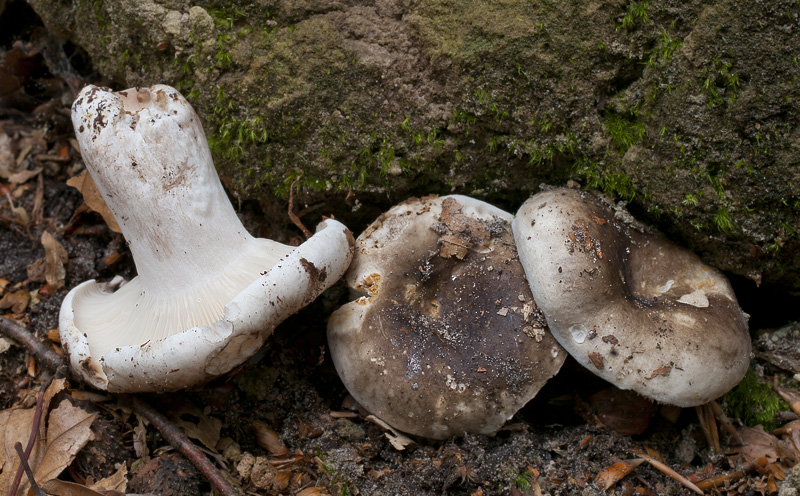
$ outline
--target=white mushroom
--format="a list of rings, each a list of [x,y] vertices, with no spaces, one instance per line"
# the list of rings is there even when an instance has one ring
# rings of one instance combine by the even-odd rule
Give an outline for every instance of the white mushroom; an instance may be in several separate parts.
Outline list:
[[[320,224],[316,234],[296,249],[270,240],[253,238],[242,226],[216,174],[201,123],[188,102],[172,87],[160,85],[115,92],[92,86],[83,89],[73,104],[72,118],[83,158],[98,188],[118,222],[133,254],[138,276],[114,292],[110,286],[90,280],[74,288],[63,301],[59,323],[61,339],[73,367],[94,387],[118,392],[172,390],[203,383],[234,368],[256,352],[278,323],[304,306],[342,276],[352,256],[353,235],[340,223],[329,219]]]
[[[462,196],[411,198],[382,215],[357,239],[354,260],[344,279],[359,298],[334,312],[329,321],[328,336],[331,355],[341,379],[353,397],[370,412],[396,428],[417,435],[438,439],[467,432],[493,434],[538,392],[545,382],[558,371],[567,355],[550,334],[532,297],[513,244],[510,214],[477,200]]]
[[[751,347],[746,315],[741,311],[727,279],[716,270],[702,263],[696,255],[668,241],[660,234],[623,220],[628,212],[614,210],[595,195],[570,189],[554,189],[534,195],[519,209],[513,228],[518,250],[535,298],[545,316],[553,334],[572,356],[592,372],[623,389],[631,389],[658,401],[684,407],[703,404],[724,394],[741,380],[749,365]]]

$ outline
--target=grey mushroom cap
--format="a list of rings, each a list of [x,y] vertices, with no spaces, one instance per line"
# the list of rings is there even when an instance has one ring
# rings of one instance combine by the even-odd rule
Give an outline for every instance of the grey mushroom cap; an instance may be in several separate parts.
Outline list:
[[[533,299],[513,245],[510,214],[477,200],[462,196],[411,198],[382,215],[358,238],[353,262],[344,279],[358,298],[334,312],[329,321],[328,338],[331,355],[341,379],[353,397],[370,412],[401,431],[440,440],[463,432],[494,434],[559,370],[567,354],[550,335]]]
[[[740,308],[729,282],[720,272],[705,264],[693,253],[669,241],[662,235],[628,220],[627,212],[615,210],[604,200],[590,193],[569,189],[554,189],[533,195],[520,209],[513,224],[517,248],[534,296],[556,338],[575,359],[594,373],[623,389],[630,389],[661,402],[685,407],[703,404],[724,394],[740,381],[749,366],[751,345],[746,316]]]

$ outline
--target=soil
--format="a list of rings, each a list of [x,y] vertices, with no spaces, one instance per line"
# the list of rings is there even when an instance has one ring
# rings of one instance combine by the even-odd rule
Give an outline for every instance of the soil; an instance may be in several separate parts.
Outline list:
[[[599,476],[619,462],[648,454],[696,482],[750,467],[744,475],[732,476],[711,494],[777,494],[777,482],[788,474],[793,461],[769,459],[753,469],[753,452],[742,453],[729,433],[721,432],[721,453],[712,450],[695,410],[656,405],[632,393],[616,390],[568,359],[560,373],[495,436],[463,435],[439,442],[416,438],[401,451],[394,447],[383,428],[367,420],[368,413],[358,407],[342,385],[328,355],[325,334],[327,316],[349,297],[340,282],[307,308],[278,327],[263,350],[235,372],[195,390],[163,395],[145,395],[148,401],[206,447],[215,464],[246,494],[423,495],[482,495],[503,494],[606,495]],[[15,28],[15,39],[3,34],[0,82],[6,82],[0,102],[0,138],[6,134],[15,172],[43,169],[22,183],[0,179],[0,298],[17,293],[30,298],[29,304],[2,308],[3,315],[20,323],[45,341],[57,327],[60,304],[68,289],[90,278],[107,280],[119,274],[129,278],[136,272],[121,235],[110,231],[101,216],[84,208],[81,194],[65,182],[84,169],[72,133],[68,111],[74,91],[65,78],[51,70],[54,55],[42,53],[46,36],[32,19],[30,26]],[[98,415],[92,427],[95,436],[60,478],[82,484],[108,476],[123,464],[129,469],[129,492],[164,494],[212,494],[212,488],[185,458],[174,452],[151,425],[142,430],[140,420],[125,408],[125,399],[110,394],[72,395],[73,402]],[[33,364],[24,349],[14,344],[0,355],[0,409],[30,403],[30,394],[49,378],[50,372]],[[646,462],[613,486],[614,495],[691,494],[679,481]],[[46,254],[40,239],[47,230],[68,252],[62,289],[27,269]],[[256,233],[268,226],[258,204],[239,205],[246,226]],[[789,381],[792,373],[780,370],[762,353],[754,361],[762,375]],[[273,233],[279,239],[298,239],[301,235],[286,216],[283,232]],[[77,65],[73,75],[86,82],[93,81],[90,67]],[[313,226],[323,213],[316,212],[301,219]],[[78,383],[71,383],[72,392],[92,390]],[[741,432],[745,427],[734,417],[730,425]],[[783,420],[794,419],[787,405]]]

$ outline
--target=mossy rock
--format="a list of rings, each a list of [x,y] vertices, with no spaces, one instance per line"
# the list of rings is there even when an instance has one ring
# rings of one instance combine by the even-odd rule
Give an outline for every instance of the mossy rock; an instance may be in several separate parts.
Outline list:
[[[315,214],[332,213],[358,230],[388,206],[411,195],[456,192],[481,197],[512,211],[542,183],[562,184],[571,179],[627,200],[651,221],[700,253],[712,265],[760,281],[800,290],[800,125],[800,3],[780,0],[767,5],[742,2],[589,1],[438,1],[414,3],[386,0],[354,5],[314,1],[202,2],[194,6],[172,0],[104,1],[29,0],[51,31],[85,49],[96,68],[115,88],[164,82],[180,88],[194,104],[205,124],[222,178],[239,199],[259,199],[269,213],[284,209],[291,183],[300,176],[296,194],[304,204],[321,203]]]

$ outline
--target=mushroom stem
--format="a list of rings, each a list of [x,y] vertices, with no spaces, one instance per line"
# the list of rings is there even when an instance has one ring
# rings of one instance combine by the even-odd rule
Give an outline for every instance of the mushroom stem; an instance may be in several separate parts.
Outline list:
[[[91,86],[84,90],[76,101],[74,121],[83,158],[98,188],[118,222],[134,257],[142,291],[155,298],[167,298],[209,281],[229,268],[219,261],[235,260],[244,252],[258,249],[258,243],[243,227],[226,195],[215,169],[201,122],[189,104],[174,88],[159,86],[114,92]]]
[[[138,276],[114,294],[107,293],[99,285],[87,285],[75,308],[76,324],[90,336],[89,346],[93,356],[100,356],[119,345],[137,345],[200,325],[209,325],[220,317],[226,303],[293,249],[268,239],[256,239],[246,231],[233,208],[216,173],[201,123],[191,106],[177,90],[167,86],[158,85],[115,92],[93,86],[85,87],[73,105],[73,122],[83,158],[99,190],[118,222],[135,260]],[[141,325],[143,315],[163,315],[148,326]],[[111,326],[124,332],[102,333]],[[122,306],[122,301],[137,302]],[[186,311],[168,311],[179,307]]]

